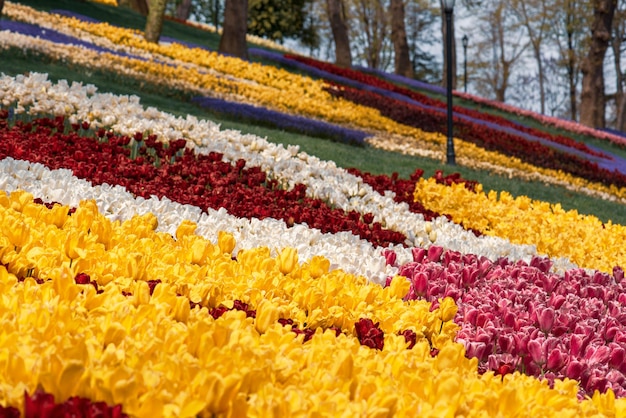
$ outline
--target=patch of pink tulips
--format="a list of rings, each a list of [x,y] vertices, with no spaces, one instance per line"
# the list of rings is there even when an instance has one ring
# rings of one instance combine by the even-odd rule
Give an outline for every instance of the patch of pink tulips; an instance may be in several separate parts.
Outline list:
[[[413,250],[413,261],[399,267],[399,274],[406,276],[412,282],[407,299],[425,299],[436,304],[439,297],[451,296],[459,307],[455,320],[461,327],[456,340],[466,345],[466,356],[478,358],[480,371],[492,370],[498,374],[505,374],[516,370],[552,382],[556,379],[569,378],[579,381],[582,396],[612,389],[618,397],[626,396],[626,283],[622,267],[615,267],[612,274],[575,269],[560,275],[550,272],[551,262],[545,258],[535,257],[528,263],[501,259],[495,262],[473,255],[465,255],[434,246],[427,250],[419,248]],[[393,264],[396,258],[393,253],[387,252],[387,263]]]

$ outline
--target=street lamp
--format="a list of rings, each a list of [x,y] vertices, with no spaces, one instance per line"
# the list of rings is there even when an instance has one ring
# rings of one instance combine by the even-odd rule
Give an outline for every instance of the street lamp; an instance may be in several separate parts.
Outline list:
[[[462,38],[462,43],[464,51],[464,92],[467,92],[467,50],[469,39],[468,37],[465,33]]]
[[[446,153],[448,165],[456,165],[455,160],[455,155],[453,137],[453,121],[452,98],[452,17],[455,0],[442,0],[442,4],[445,12],[446,24],[445,28],[446,32],[446,57],[447,83],[446,81],[447,97],[447,149]]]

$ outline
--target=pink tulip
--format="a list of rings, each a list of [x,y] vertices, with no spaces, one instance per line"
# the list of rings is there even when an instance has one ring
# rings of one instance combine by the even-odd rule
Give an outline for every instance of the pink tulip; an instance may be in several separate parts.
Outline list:
[[[549,300],[548,301],[548,305],[554,308],[555,309],[560,309],[563,304],[566,300],[565,296],[553,293],[552,293]]]
[[[547,334],[549,332],[550,332],[553,326],[555,318],[555,313],[554,309],[550,308],[545,308],[539,312],[538,317],[538,321],[540,330]]]
[[[390,266],[395,266],[397,255],[394,251],[388,250],[384,250],[383,253],[384,258],[385,256],[386,264]]]
[[[500,334],[497,338],[497,344],[500,349],[503,353],[511,353],[513,350],[515,346],[514,337],[513,339],[512,335],[508,335]]]
[[[543,345],[540,341],[536,340],[532,340],[528,342],[528,350],[532,360],[539,366],[540,366],[546,363],[546,358]]]
[[[566,377],[577,380],[580,378],[583,372],[586,368],[582,363],[570,357],[570,360],[565,373]]]
[[[427,294],[428,284],[428,277],[427,273],[421,271],[416,273],[413,277],[413,285],[415,292],[419,297],[423,297]]]
[[[566,363],[569,358],[568,355],[557,348],[549,352],[548,357],[546,364],[546,368],[553,371],[558,372]]]
[[[464,320],[463,318],[464,323],[467,323],[476,326],[476,321],[479,311],[479,310],[470,306],[465,309],[464,314]]]
[[[466,343],[466,357],[471,358],[476,358],[480,361],[482,361],[485,354],[487,350],[487,345],[483,342],[476,342],[472,341]]]
[[[507,312],[504,316],[504,321],[503,321],[506,326],[512,328],[516,331],[519,327],[519,324],[517,318],[515,314],[511,312]]]
[[[600,364],[605,363],[609,360],[610,354],[610,350],[608,346],[596,346],[590,345],[585,352],[584,358],[588,364],[592,365],[600,363]]]
[[[426,254],[426,250],[423,248],[416,247],[411,250],[414,262],[418,263],[422,262]]]
[[[439,262],[441,255],[443,252],[443,247],[432,245],[428,250],[428,256],[427,254],[428,259],[432,262]]]
[[[613,368],[618,369],[624,362],[626,352],[623,348],[618,346],[618,347],[613,348],[610,353],[609,360],[609,366]]]

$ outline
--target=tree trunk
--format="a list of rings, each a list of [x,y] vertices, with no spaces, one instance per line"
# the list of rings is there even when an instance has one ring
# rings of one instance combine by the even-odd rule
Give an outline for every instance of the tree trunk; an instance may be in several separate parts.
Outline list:
[[[582,64],[582,86],[580,112],[580,123],[595,128],[605,128],[605,89],[603,73],[603,63],[606,51],[608,47],[611,36],[611,29],[613,17],[616,6],[616,0],[593,0],[594,17],[592,27],[592,33],[590,45],[588,53]]]
[[[391,0],[391,36],[394,47],[394,51],[395,73],[406,77],[413,78],[413,71],[410,56],[410,52],[406,34],[405,21],[405,12],[403,0]]]
[[[626,15],[626,10],[617,10],[615,17],[615,22],[619,22],[614,29],[614,34],[612,38],[612,46],[614,57],[614,65],[616,76],[615,80],[616,84],[615,103],[616,113],[615,128],[623,132],[626,128],[626,96],[624,90],[625,75],[622,71],[621,53],[624,37],[624,33],[623,20]]]
[[[149,42],[158,43],[162,30],[164,13],[167,1],[168,0],[149,0],[149,8],[144,34],[145,39]]]
[[[225,54],[235,56],[244,59],[248,59],[248,55],[246,39],[248,2],[247,0],[226,0],[225,5],[224,13],[223,30],[219,45],[219,52]]]
[[[2,12],[4,4],[4,0],[0,0],[0,17],[2,14]]]
[[[327,0],[327,11],[335,45],[335,62],[338,66],[347,67],[351,67],[352,63],[351,57],[350,44],[348,33],[348,29],[345,20],[345,16],[343,2],[340,0]]]
[[[443,6],[442,8],[442,37],[444,46],[443,51],[444,55],[443,64],[443,69],[442,86],[446,87],[447,82],[446,77],[448,65],[450,65],[452,70],[452,89],[456,90],[457,83],[456,64],[456,48],[454,24],[454,13],[451,13],[450,20],[450,27],[452,39],[452,49],[451,47],[452,54],[450,63],[447,62],[447,53],[445,45],[446,45],[447,33],[446,15]]]
[[[182,0],[178,5],[176,9],[175,15],[177,19],[185,20],[185,21],[189,19],[191,12],[192,0]]]
[[[148,14],[148,7],[147,0],[119,0],[118,2],[119,6],[124,6],[129,8],[145,16]]]

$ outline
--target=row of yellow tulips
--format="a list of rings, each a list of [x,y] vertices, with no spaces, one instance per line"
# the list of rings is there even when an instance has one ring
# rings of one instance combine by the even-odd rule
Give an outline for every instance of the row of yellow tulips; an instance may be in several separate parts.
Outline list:
[[[132,416],[275,416],[415,416],[553,416],[574,417],[626,413],[626,401],[615,399],[611,392],[578,402],[575,381],[556,382],[554,390],[535,379],[517,374],[504,376],[478,375],[476,360],[465,358],[462,345],[452,342],[457,327],[451,320],[457,310],[449,299],[442,300],[439,308],[430,313],[428,304],[422,301],[402,302],[408,283],[400,276],[386,289],[340,271],[328,271],[328,264],[322,257],[301,265],[294,250],[284,249],[272,259],[267,248],[246,249],[232,259],[233,236],[221,233],[214,244],[194,234],[195,225],[185,220],[179,227],[175,237],[155,232],[156,217],[148,215],[122,223],[109,221],[99,213],[94,201],[84,201],[71,216],[68,207],[38,205],[28,193],[17,191],[10,194],[0,193],[1,245],[0,287],[3,300],[0,317],[3,327],[0,349],[0,397],[2,404],[22,407],[23,392],[40,387],[60,400],[75,395],[120,405]],[[385,333],[384,349],[377,350],[360,345],[355,335],[354,322],[360,318],[371,318]],[[229,311],[215,320],[207,310],[222,304],[231,308],[235,299],[247,302],[256,312],[256,319],[241,311]],[[308,343],[277,321],[280,317],[293,319],[295,325],[319,328]],[[417,333],[417,344],[411,350],[397,331],[409,328]],[[73,278],[79,273],[87,273],[103,292],[90,284],[76,285]],[[148,280],[161,279],[151,295]],[[331,326],[338,327],[344,332],[337,337]],[[440,351],[434,356],[430,353],[433,346]],[[190,309],[190,301],[200,305]]]
[[[565,211],[560,206],[530,199],[525,196],[514,198],[507,192],[497,193],[493,191],[485,193],[479,184],[475,193],[466,189],[462,183],[449,186],[438,184],[432,179],[420,179],[416,186],[415,199],[420,202],[428,209],[452,215],[453,221],[478,230],[485,234],[505,238],[514,243],[531,243],[536,245],[539,253],[554,257],[566,257],[581,267],[611,272],[616,265],[626,268],[626,227],[609,222],[604,224],[594,216],[579,214],[576,210]]]

